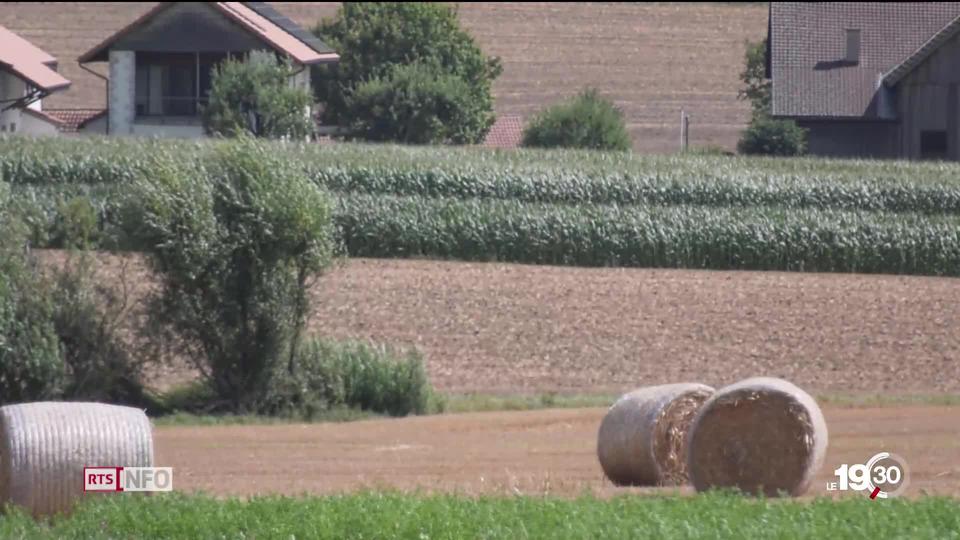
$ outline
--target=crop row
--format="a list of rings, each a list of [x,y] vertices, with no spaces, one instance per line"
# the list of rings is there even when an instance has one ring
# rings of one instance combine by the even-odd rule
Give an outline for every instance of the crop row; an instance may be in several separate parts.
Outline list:
[[[502,200],[435,198],[356,194],[336,194],[335,218],[349,255],[364,257],[430,257],[466,260],[569,265],[848,272],[941,275],[960,275],[960,217],[909,213],[896,214],[768,208],[709,208],[686,206],[555,205]],[[37,229],[55,230],[62,219],[61,203],[76,195],[90,200],[103,229],[111,219],[111,200],[118,200],[121,194],[117,186],[61,187],[18,186],[14,189],[15,203],[23,208]]]
[[[714,207],[770,207],[960,214],[960,167],[946,164],[860,163],[819,161],[705,157],[619,157],[603,153],[555,152],[520,152],[508,154],[472,149],[457,150],[363,145],[308,146],[276,143],[275,151],[286,153],[320,184],[338,192],[466,199],[500,199],[531,203],[615,205],[688,205]],[[167,154],[180,160],[200,158],[211,148],[212,143],[165,141],[102,141],[96,145],[86,141],[41,142],[31,146],[12,140],[0,140],[0,175],[17,186],[125,184],[141,170],[149,170],[150,158]]]

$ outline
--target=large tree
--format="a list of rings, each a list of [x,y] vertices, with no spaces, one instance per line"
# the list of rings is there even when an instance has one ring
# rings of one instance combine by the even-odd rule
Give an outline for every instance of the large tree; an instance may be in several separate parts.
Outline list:
[[[459,130],[467,139],[450,142],[480,142],[494,120],[492,84],[503,70],[498,58],[485,56],[472,37],[460,27],[456,10],[445,4],[390,2],[356,3],[344,2],[335,19],[322,21],[313,31],[338,51],[341,57],[338,64],[318,66],[312,74],[317,101],[325,104],[322,118],[325,123],[349,126],[354,120],[351,116],[352,97],[366,82],[403,79],[409,76],[409,72],[400,73],[396,69],[417,63],[419,72],[429,71],[446,80],[452,77],[460,78],[469,92],[468,107],[458,113],[445,115],[461,124]],[[444,139],[440,137],[419,137],[425,140]],[[452,99],[450,103],[462,103],[462,100]],[[387,133],[403,131],[388,128]],[[392,122],[404,121],[397,117]]]

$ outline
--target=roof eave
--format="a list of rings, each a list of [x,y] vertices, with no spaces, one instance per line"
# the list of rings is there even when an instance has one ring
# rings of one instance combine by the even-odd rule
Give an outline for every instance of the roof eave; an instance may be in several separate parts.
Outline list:
[[[317,65],[334,63],[338,63],[340,60],[339,54],[333,53],[328,54],[320,55],[315,59],[302,63],[305,65]]]
[[[135,29],[140,25],[156,15],[161,11],[170,7],[175,3],[172,2],[161,2],[145,13],[118,31],[106,38],[97,45],[82,55],[78,59],[78,63],[83,64],[91,62],[104,61],[108,59],[105,55],[112,44]]]
[[[162,10],[172,6],[176,2],[162,2],[117,32],[108,37],[99,44],[78,58],[78,63],[83,64],[93,62],[103,62],[109,59],[107,54],[111,45],[155,16]],[[319,53],[315,56],[297,58],[270,41],[259,37],[263,42],[275,50],[292,58],[299,63],[306,65],[333,63],[340,61],[340,55],[334,52],[323,54]],[[248,24],[243,18],[238,16],[220,2],[213,2],[213,7],[222,14],[242,26]]]
[[[72,83],[58,74],[56,75],[62,79],[62,81],[55,84],[45,85],[38,82],[32,79],[11,65],[0,61],[0,68],[8,71],[29,84],[33,87],[48,93],[52,93],[58,91],[68,88]]]
[[[882,78],[883,84],[889,87],[893,87],[920,65],[934,53],[947,43],[960,31],[960,17],[956,17],[943,28],[932,36],[907,58],[884,74]]]

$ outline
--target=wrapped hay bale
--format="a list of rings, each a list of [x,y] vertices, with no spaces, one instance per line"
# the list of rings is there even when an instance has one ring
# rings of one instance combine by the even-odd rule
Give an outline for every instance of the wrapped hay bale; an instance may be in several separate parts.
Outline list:
[[[708,386],[692,383],[680,383],[642,388],[623,395],[608,411],[601,424],[598,435],[597,454],[604,473],[614,484],[638,486],[678,485],[686,481],[686,452],[687,430],[700,406],[714,393],[714,389]]]
[[[0,407],[0,505],[11,503],[21,506],[37,517],[70,512],[77,497],[83,496],[83,467],[112,466],[153,467],[153,445],[151,424],[143,411],[135,408],[97,403],[55,402],[37,402]]]
[[[745,380],[719,390],[701,409],[691,427],[688,458],[688,467],[692,484],[699,492],[714,487],[735,487],[746,493],[777,496],[781,491],[793,496],[803,495],[824,461],[828,439],[827,427],[821,411],[812,397],[796,386],[782,379],[760,377]]]

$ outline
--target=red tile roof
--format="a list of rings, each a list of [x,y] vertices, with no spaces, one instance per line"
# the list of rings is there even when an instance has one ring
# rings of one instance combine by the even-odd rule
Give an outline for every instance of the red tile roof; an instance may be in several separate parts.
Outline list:
[[[339,55],[332,51],[325,53],[318,51],[277,24],[242,2],[211,2],[210,5],[229,18],[242,26],[278,51],[286,54],[299,63],[305,65],[335,62],[339,60]],[[164,10],[172,6],[176,2],[164,2],[159,4],[78,58],[80,63],[106,60],[106,54],[112,44]]]
[[[47,53],[0,25],[0,69],[7,69],[36,88],[50,92],[68,87],[71,83],[55,71],[56,59]]]
[[[48,109],[44,111],[47,115],[56,119],[60,122],[60,131],[68,133],[73,133],[78,131],[86,123],[102,116],[106,114],[106,110],[102,109]]]
[[[47,111],[38,111],[28,107],[23,109],[23,112],[52,124],[58,128],[58,130],[61,128],[62,122],[57,118],[47,113]]]
[[[513,115],[503,115],[498,117],[493,125],[488,132],[482,146],[498,148],[516,148],[520,146],[524,125],[521,117]]]

